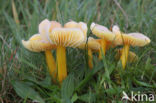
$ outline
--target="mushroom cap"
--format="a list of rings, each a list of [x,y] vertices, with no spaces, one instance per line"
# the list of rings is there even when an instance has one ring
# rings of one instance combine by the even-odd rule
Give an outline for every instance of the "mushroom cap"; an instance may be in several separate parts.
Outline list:
[[[135,52],[129,51],[128,58],[128,62],[130,63],[134,62],[138,60],[138,56],[134,53]],[[117,53],[115,56],[116,59],[119,59],[121,55],[122,51],[122,49],[116,49]]]
[[[87,42],[83,42],[79,47],[81,49],[85,49],[87,44],[88,48],[89,49],[96,51],[100,50],[100,44],[97,40],[92,37],[89,37]]]
[[[116,37],[114,41],[114,44],[117,45],[124,45],[125,44],[133,46],[144,46],[150,43],[150,39],[146,36],[140,33],[130,33],[126,34],[121,32],[119,27],[116,25],[114,25],[112,30],[113,32],[114,34],[115,32]]]
[[[78,23],[74,21],[69,21],[71,22],[67,22],[64,26],[66,28],[77,28],[81,29],[84,34],[86,40],[87,37],[87,33],[88,27],[87,29],[87,24],[83,22],[78,22]]]
[[[50,34],[49,35],[50,39],[55,45],[67,47],[76,47],[80,45],[84,40],[84,33],[78,28],[54,28]]]
[[[46,19],[42,21],[41,22],[39,25],[38,30],[39,28],[39,33],[44,40],[49,41],[49,39],[48,35],[51,24],[51,22],[47,19]]]
[[[120,27],[119,29],[118,25],[114,25],[112,28],[112,32],[117,35],[117,34],[121,34]]]
[[[47,19],[43,20],[39,25],[39,34],[36,34],[34,35],[27,41],[22,40],[22,45],[23,43],[24,47],[31,51],[38,52],[48,50],[54,49],[56,46],[53,44],[52,43],[49,37],[49,33],[51,29],[52,30],[55,28],[61,28],[61,24],[57,23],[59,22],[54,21],[50,21]]]
[[[115,37],[115,34],[112,32],[106,27],[98,24],[92,23],[90,27],[91,30],[93,34],[102,39],[105,39],[107,41],[113,41]]]
[[[119,45],[125,45],[125,44],[133,46],[144,46],[150,43],[150,39],[146,36],[140,33],[132,33],[126,34],[122,33],[124,34],[121,33],[119,34],[117,34],[115,40],[114,39],[114,44]]]
[[[47,19],[43,20],[39,25],[39,32],[42,38],[50,42],[51,42],[49,38],[49,32],[50,32],[55,28],[61,28],[62,27],[61,24],[55,21],[50,21]]]
[[[65,28],[71,28],[75,27],[76,28],[78,24],[78,23],[74,21],[69,21],[71,22],[68,22],[65,24],[64,25]]]
[[[56,21],[51,21],[51,25],[49,31],[50,32],[55,28],[62,28],[62,25]]]
[[[36,52],[44,51],[54,49],[56,48],[56,45],[53,45],[49,43],[49,42],[42,38],[43,37],[39,34],[36,34],[34,35],[27,41],[22,40],[22,45],[23,43],[24,47],[31,51]]]

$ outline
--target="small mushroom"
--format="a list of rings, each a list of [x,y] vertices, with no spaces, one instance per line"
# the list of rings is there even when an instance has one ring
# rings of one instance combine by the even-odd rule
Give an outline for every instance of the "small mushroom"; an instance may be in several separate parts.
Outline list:
[[[93,34],[102,39],[98,41],[100,42],[99,43],[101,44],[101,49],[99,53],[99,59],[102,59],[102,53],[105,55],[106,54],[106,50],[112,45],[113,45],[113,41],[115,38],[115,34],[112,32],[106,27],[98,24],[92,23],[90,27],[91,30]],[[102,52],[101,51],[102,49]]]
[[[62,82],[66,77],[67,75],[66,58],[66,47],[73,47],[73,48],[77,47],[85,40],[85,36],[83,35],[85,35],[81,28],[74,25],[70,25],[70,27],[67,26],[67,24],[65,24],[64,28],[55,28],[50,32],[49,37],[52,43],[54,43],[57,47],[57,52],[56,56],[57,58],[58,74],[58,79],[61,84]]]
[[[39,25],[39,34],[36,34],[34,35],[27,41],[22,40],[22,43],[24,47],[31,51],[35,52],[39,52],[44,51],[45,53],[46,58],[46,62],[48,66],[50,74],[51,75],[53,80],[55,81],[56,80],[57,72],[56,68],[55,59],[54,59],[52,54],[51,51],[52,50],[56,48],[56,45],[50,43],[48,39],[50,38],[48,38],[49,30],[55,29],[53,28],[58,27],[56,28],[61,27],[61,25],[55,21],[51,21],[51,22],[48,20],[46,19],[42,21]]]
[[[127,67],[126,66],[127,58],[128,60],[129,48],[131,46],[137,46],[141,47],[146,45],[150,43],[150,39],[146,36],[140,33],[130,33],[126,34],[121,32],[118,26],[113,26],[113,31],[116,35],[116,37],[114,41],[114,44],[117,45],[124,45],[124,47],[122,49],[122,53],[120,59],[122,63],[123,68]]]
[[[98,41],[97,40],[97,39],[92,38],[94,37],[89,37],[87,42],[83,42],[78,48],[82,49],[86,49],[86,45],[87,45],[88,53],[88,64],[90,69],[94,68],[93,67],[93,57],[92,52],[95,51],[96,51],[96,52],[100,50],[100,45]]]

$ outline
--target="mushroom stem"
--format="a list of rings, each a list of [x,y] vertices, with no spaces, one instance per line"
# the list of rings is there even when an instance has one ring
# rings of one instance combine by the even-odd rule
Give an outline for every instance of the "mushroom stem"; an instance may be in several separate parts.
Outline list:
[[[56,72],[57,72],[55,60],[50,50],[47,50],[46,52],[45,50],[46,62],[48,66],[49,71],[53,81],[56,82],[56,74],[57,76]]]
[[[92,51],[91,49],[88,49],[88,64],[90,69],[94,68],[93,67],[93,60],[92,62],[93,58]]]
[[[125,69],[127,60],[128,59],[129,49],[129,45],[124,45],[123,50],[122,48],[122,53],[120,59],[122,63],[123,69]]]
[[[99,51],[99,60],[103,59],[102,58],[102,53],[105,57],[107,44],[106,40],[102,40],[100,43],[101,45],[101,49]]]
[[[57,59],[58,73],[58,79],[61,84],[62,82],[66,77],[67,75],[66,60],[66,51],[65,47],[61,46],[58,46],[57,49]]]

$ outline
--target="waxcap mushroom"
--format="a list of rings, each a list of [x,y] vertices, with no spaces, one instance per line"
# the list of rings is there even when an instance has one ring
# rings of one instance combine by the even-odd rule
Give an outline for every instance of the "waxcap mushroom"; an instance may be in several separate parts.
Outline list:
[[[144,46],[150,43],[150,39],[146,36],[140,33],[129,33],[127,34],[120,34],[116,35],[116,37],[114,41],[114,44],[119,45],[124,45],[125,44],[133,46]]]
[[[82,30],[85,30],[83,26],[83,24],[85,25],[85,23],[81,23],[80,24],[75,22],[70,22],[66,24],[65,25],[65,26],[61,28],[55,28],[49,33],[49,37],[52,43],[56,45],[57,46],[56,51],[57,52],[56,55],[57,59],[58,75],[58,79],[61,84],[62,82],[66,77],[67,75],[66,56],[66,47],[73,47],[73,48],[77,47],[87,39],[85,39],[86,35],[85,32]]]
[[[99,57],[100,61],[102,58],[102,54],[106,55],[104,54],[106,54],[106,50],[112,45],[113,45],[113,40],[114,40],[116,35],[114,34],[116,33],[111,32],[107,27],[97,24],[96,24],[93,22],[90,27],[91,30],[93,34],[102,39],[100,40],[99,41],[99,42],[101,46],[101,50],[99,50]]]
[[[125,69],[127,60],[128,60],[129,51],[129,47],[132,46],[144,46],[150,43],[150,39],[146,36],[140,33],[129,33],[125,34],[127,33],[122,33],[119,28],[119,27],[115,25],[114,27],[113,25],[113,34],[114,32],[116,36],[114,42],[115,45],[124,45],[124,48],[123,46],[122,51],[120,59],[122,63],[123,69]]]
[[[55,83],[56,82],[56,78],[57,74],[56,75],[57,70],[56,69],[56,65],[55,60],[51,52],[51,50],[56,48],[56,46],[54,43],[53,45],[49,38],[49,32],[53,30],[53,29],[57,27],[57,28],[61,28],[61,24],[57,23],[59,22],[54,21],[50,21],[47,19],[46,19],[44,20],[40,23],[38,29],[39,27],[39,34],[36,34],[34,35],[27,41],[22,40],[22,45],[23,43],[24,47],[31,51],[36,52],[45,51],[46,60],[51,77],[52,75],[52,79]]]
[[[56,47],[55,45],[50,42],[49,35],[49,30],[51,30],[57,27],[58,28],[62,27],[61,26],[58,22],[54,21],[50,21],[46,19],[42,21],[39,25],[39,34],[36,34],[34,35],[27,41],[22,40],[22,45],[23,43],[24,47],[31,51],[35,52],[39,52],[48,50],[55,49]]]
[[[39,34],[36,34],[34,35],[27,41],[22,40],[22,45],[23,43],[24,47],[31,51],[35,52],[39,52],[49,50],[57,48],[56,47],[56,45],[53,45],[46,40],[42,38],[43,37]]]
[[[114,44],[119,45],[124,45],[125,44],[133,46],[144,46],[150,43],[150,39],[148,37],[141,33],[136,33],[138,32],[134,33],[136,32],[132,33],[128,33],[126,34],[121,32],[119,27],[116,25],[114,25],[112,30],[114,31],[112,32],[116,34],[116,37],[114,41]]]
[[[115,38],[115,34],[108,29],[107,27],[97,24],[96,24],[93,22],[90,27],[90,29],[91,29],[93,34],[102,39],[104,39],[108,41],[113,41]]]

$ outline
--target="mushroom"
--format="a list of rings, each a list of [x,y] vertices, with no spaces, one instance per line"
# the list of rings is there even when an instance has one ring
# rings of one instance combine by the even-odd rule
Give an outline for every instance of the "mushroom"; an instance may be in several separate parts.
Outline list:
[[[61,84],[62,82],[66,77],[67,75],[66,58],[66,47],[73,47],[73,48],[77,47],[85,40],[84,31],[82,29],[83,27],[78,23],[76,23],[75,21],[74,25],[67,26],[71,23],[70,22],[67,24],[65,24],[64,28],[55,28],[50,32],[49,37],[52,43],[54,43],[57,47],[57,51],[56,49],[57,53],[56,55],[57,59],[58,73],[58,79]],[[75,23],[77,24],[76,26]]]
[[[48,36],[49,30],[51,30],[55,28],[55,27],[59,28],[57,27],[61,27],[61,25],[55,21],[51,21],[51,22],[48,20],[46,19],[42,21],[39,25],[39,34],[36,34],[34,35],[27,41],[22,40],[22,43],[25,48],[31,51],[35,52],[39,52],[44,51],[45,53],[46,58],[46,62],[48,66],[50,74],[51,75],[53,80],[55,81],[56,79],[57,73],[55,72],[57,72],[56,68],[55,59],[54,59],[52,54],[51,51],[52,50],[56,48],[56,45],[50,43],[48,39],[49,39]]]
[[[111,46],[113,45],[113,41],[115,38],[115,34],[112,32],[106,27],[98,24],[92,23],[90,27],[91,30],[93,34],[102,39],[98,42],[101,44],[101,49],[99,53],[99,59],[102,59],[102,54],[106,55],[104,54],[106,54],[106,50]]]
[[[95,51],[99,51],[100,49],[100,45],[98,41],[97,40],[97,39],[92,38],[94,37],[89,37],[87,42],[83,42],[78,48],[82,49],[86,49],[86,45],[87,45],[88,53],[88,64],[90,69],[94,68],[93,67],[93,63],[92,60],[93,62],[93,57],[92,52]]]
[[[127,60],[128,59],[129,49],[130,46],[139,46],[141,47],[146,45],[150,43],[150,39],[146,36],[140,33],[130,33],[126,34],[121,32],[120,31],[119,27],[115,25],[114,27],[113,25],[113,31],[116,35],[116,37],[114,41],[114,44],[117,45],[124,45],[124,47],[122,49],[122,53],[120,59],[122,63],[123,68],[125,69]]]

